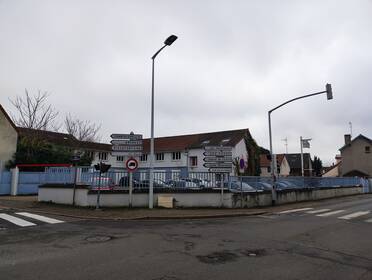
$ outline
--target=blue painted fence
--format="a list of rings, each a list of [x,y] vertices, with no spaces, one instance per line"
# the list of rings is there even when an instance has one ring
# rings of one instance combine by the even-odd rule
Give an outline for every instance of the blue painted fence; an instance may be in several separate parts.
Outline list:
[[[0,195],[6,195],[10,194],[11,186],[11,173],[10,171],[6,171],[2,172],[0,171],[1,172],[0,177]]]

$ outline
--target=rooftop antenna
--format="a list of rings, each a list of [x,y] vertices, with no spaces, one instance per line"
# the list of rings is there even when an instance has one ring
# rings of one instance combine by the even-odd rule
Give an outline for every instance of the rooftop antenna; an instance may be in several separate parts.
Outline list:
[[[288,141],[287,137],[281,140],[285,142],[285,144],[284,144],[286,148],[286,154],[288,154]]]
[[[350,133],[352,139],[352,123],[353,122],[349,121]]]

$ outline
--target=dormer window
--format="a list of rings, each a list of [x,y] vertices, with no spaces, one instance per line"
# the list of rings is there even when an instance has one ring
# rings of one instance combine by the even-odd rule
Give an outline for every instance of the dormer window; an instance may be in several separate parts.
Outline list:
[[[230,140],[230,139],[223,139],[221,142],[222,145],[226,144],[231,141]]]

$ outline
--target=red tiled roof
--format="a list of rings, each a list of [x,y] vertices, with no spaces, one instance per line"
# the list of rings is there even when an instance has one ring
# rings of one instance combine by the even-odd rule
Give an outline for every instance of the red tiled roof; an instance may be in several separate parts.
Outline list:
[[[245,135],[249,135],[249,129],[241,129],[239,130],[235,130],[215,132],[195,134],[174,136],[164,137],[155,138],[154,143],[155,152],[183,151],[188,149],[197,148],[201,148],[206,145],[216,145],[231,146],[235,146]],[[143,143],[144,153],[150,153],[150,139],[144,139]],[[227,141],[223,143],[221,142],[226,139]],[[208,143],[205,141],[209,141]]]
[[[269,167],[271,165],[271,161],[268,159],[266,154],[261,154],[260,157],[260,166],[263,167]],[[284,159],[285,155],[286,154],[277,154],[276,157],[278,163],[281,164]]]
[[[48,142],[57,145],[65,146],[75,148],[81,148],[90,150],[94,150],[111,151],[111,144],[99,143],[84,141],[80,141],[73,136],[69,134],[65,133],[55,132],[44,130],[39,130],[27,128],[19,127],[17,128],[20,137],[39,137]]]

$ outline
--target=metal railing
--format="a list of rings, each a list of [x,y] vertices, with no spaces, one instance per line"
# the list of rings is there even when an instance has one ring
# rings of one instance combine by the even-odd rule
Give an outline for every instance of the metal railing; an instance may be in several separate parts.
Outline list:
[[[273,183],[271,177],[247,176],[231,176],[227,174],[222,175],[206,172],[193,172],[163,171],[154,171],[154,188],[181,189],[206,189],[221,188],[221,186],[234,192],[248,192],[271,191]],[[362,186],[369,192],[371,188],[368,180],[360,177],[278,177],[275,184],[276,190],[280,191],[282,190],[312,188],[332,188],[348,186]],[[90,185],[93,189],[98,187],[100,180],[102,188],[115,190],[120,189],[125,189],[129,187],[129,173],[124,169],[113,169],[101,175],[101,181],[99,178],[99,172],[90,167],[78,167],[76,182],[80,184]],[[62,168],[48,168],[42,176],[44,183],[61,183],[70,184],[74,182],[74,167],[69,168],[64,167]],[[132,185],[134,189],[147,189],[149,186],[149,171],[140,170],[133,173]]]

